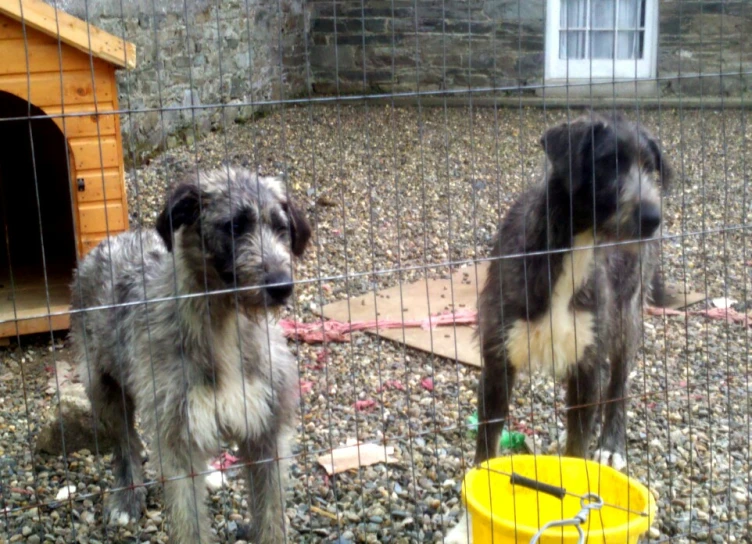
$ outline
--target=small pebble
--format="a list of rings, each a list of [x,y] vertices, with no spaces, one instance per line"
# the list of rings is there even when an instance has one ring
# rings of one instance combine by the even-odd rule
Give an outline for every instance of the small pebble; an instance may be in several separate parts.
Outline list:
[[[56,495],[55,499],[59,501],[63,501],[69,499],[71,496],[78,488],[74,485],[69,485],[59,489],[58,493]]]

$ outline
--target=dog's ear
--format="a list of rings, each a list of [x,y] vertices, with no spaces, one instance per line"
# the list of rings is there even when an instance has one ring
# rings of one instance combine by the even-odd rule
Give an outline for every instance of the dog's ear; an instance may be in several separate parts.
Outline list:
[[[562,163],[564,158],[568,158],[570,150],[570,123],[563,123],[547,130],[540,139],[540,144],[546,155],[555,168]]]
[[[157,218],[156,225],[156,230],[163,240],[168,250],[173,251],[173,234],[182,226],[189,226],[193,224],[199,219],[200,209],[200,199],[206,197],[194,183],[184,183],[177,186],[170,195],[164,209]]]
[[[591,123],[583,120],[579,120],[571,123],[563,123],[547,130],[541,138],[540,143],[558,176],[564,180],[570,193],[578,190],[586,180],[584,174],[592,171],[591,165],[593,160],[598,158],[600,143],[606,139],[610,130],[605,121],[597,120]]]
[[[669,190],[674,176],[673,169],[665,158],[659,144],[651,135],[642,130],[641,138],[644,143],[643,149],[650,155],[653,165],[659,176],[661,188],[665,195]]]
[[[302,256],[306,248],[311,236],[311,228],[303,211],[292,201],[288,201],[283,207],[288,216],[290,226],[291,248],[293,254],[298,257]]]

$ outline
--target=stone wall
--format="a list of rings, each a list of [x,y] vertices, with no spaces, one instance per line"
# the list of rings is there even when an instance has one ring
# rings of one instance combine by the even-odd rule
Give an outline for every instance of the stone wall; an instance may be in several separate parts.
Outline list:
[[[237,104],[297,96],[306,90],[305,63],[306,12],[303,0],[281,0],[277,2],[252,0],[57,0],[58,7],[136,45],[137,49],[137,69],[130,71],[121,70],[118,75],[120,107],[134,112],[122,117],[125,152],[148,153],[163,144],[172,145],[183,139],[193,137],[194,120],[190,109],[156,111],[155,108],[225,105],[231,106],[226,108],[206,107],[193,108],[199,134],[225,122],[232,122],[252,115],[251,109]]]
[[[276,2],[252,0],[49,0],[70,13],[137,44],[137,69],[119,72],[120,106],[134,113],[122,117],[127,155],[149,153],[161,145],[171,145],[199,134],[225,123],[246,119],[255,112],[243,103],[318,94],[457,89],[503,87],[511,94],[522,88],[526,93],[543,83],[546,0],[283,0]],[[752,32],[752,0],[703,1],[687,0],[661,0],[658,60],[659,91],[663,95],[739,96],[747,91],[752,70],[752,51],[748,37]],[[311,90],[308,86],[307,68],[311,74]],[[720,72],[726,77],[711,76]]]
[[[363,9],[360,0],[309,0],[312,84],[315,92],[329,94],[338,90],[343,93],[363,92],[431,90],[487,87],[527,87],[543,83],[546,0],[367,0]],[[747,90],[749,76],[738,74],[752,69],[752,52],[747,41],[752,29],[752,0],[731,0],[723,2],[683,0],[660,0],[658,67],[658,90],[663,96],[681,93],[688,95],[739,95]],[[722,71],[732,75],[725,77],[695,77],[699,74],[716,74]],[[337,64],[339,77],[334,77]]]
[[[752,59],[752,51],[749,46],[752,33],[752,0],[713,1],[660,0],[660,16],[658,74],[663,80],[660,85],[664,94],[681,94],[695,96],[739,96],[752,89],[752,72]],[[705,74],[705,77],[688,77],[696,74]],[[681,73],[682,78],[674,78]],[[722,78],[716,74],[725,74]]]

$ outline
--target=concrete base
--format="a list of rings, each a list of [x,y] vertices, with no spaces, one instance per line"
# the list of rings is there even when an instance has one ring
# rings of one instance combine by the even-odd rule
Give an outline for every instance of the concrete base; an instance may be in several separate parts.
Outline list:
[[[636,97],[647,98],[659,98],[659,84],[656,80],[631,81],[615,81],[611,79],[576,80],[546,80],[544,88],[535,89],[536,96],[543,97],[545,92],[545,98],[564,98],[568,97],[576,99],[580,99],[592,97],[603,98],[632,98]]]

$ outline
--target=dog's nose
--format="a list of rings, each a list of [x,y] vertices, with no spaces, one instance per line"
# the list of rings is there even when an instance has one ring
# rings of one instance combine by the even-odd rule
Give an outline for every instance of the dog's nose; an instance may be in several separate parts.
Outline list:
[[[292,293],[293,289],[291,278],[286,272],[273,272],[266,275],[265,280],[266,285],[265,289],[272,301],[278,304],[283,304]]]
[[[643,237],[652,235],[660,225],[661,221],[661,215],[659,207],[655,206],[643,206],[639,211],[638,209],[641,232]]]

